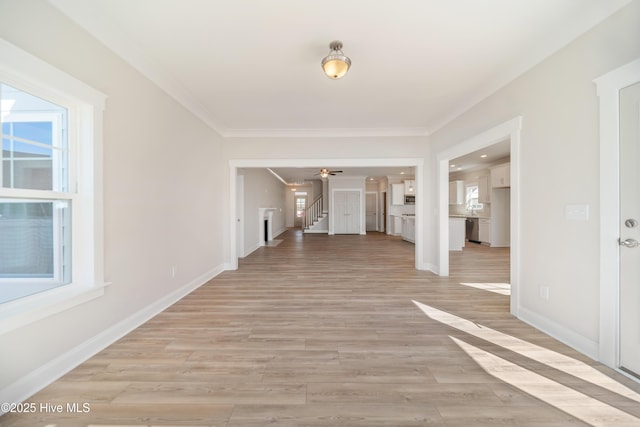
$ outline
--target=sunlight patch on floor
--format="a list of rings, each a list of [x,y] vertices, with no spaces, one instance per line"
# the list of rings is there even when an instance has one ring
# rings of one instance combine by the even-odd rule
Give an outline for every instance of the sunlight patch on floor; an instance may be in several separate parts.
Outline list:
[[[484,290],[504,295],[511,295],[511,288],[510,284],[506,283],[459,283],[462,285]]]
[[[481,325],[416,301],[412,302],[430,318],[514,352],[555,369],[608,390],[626,398],[640,402],[640,395],[599,371],[586,363],[548,349]]]
[[[585,422],[596,427],[605,427],[615,425],[616,427],[640,425],[640,419],[598,400],[570,388],[559,383],[499,357],[454,337],[449,337],[489,374]]]

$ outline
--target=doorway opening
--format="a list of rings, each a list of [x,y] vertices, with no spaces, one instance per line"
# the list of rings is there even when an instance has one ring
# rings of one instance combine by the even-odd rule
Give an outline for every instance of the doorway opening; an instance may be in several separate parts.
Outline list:
[[[237,244],[237,203],[236,199],[238,170],[256,168],[264,169],[275,168],[316,168],[320,166],[331,165],[342,168],[404,168],[411,167],[415,172],[415,188],[424,188],[423,180],[424,168],[424,158],[386,158],[382,159],[297,159],[251,159],[229,160],[229,205],[228,220],[230,225],[229,230],[228,249],[227,254],[228,260],[225,264],[225,270],[234,270],[238,268]],[[415,233],[414,262],[415,268],[419,270],[432,270],[432,265],[425,263],[425,243],[423,238],[424,222],[423,208],[424,202],[421,197],[417,197],[415,203]]]
[[[510,304],[510,311],[514,316],[518,316],[519,298],[518,290],[519,264],[519,241],[518,237],[519,223],[519,182],[518,178],[520,134],[522,123],[522,117],[518,117],[499,125],[443,151],[437,155],[438,171],[439,240],[438,261],[438,271],[441,276],[449,276],[450,228],[450,188],[449,179],[452,161],[472,154],[505,141],[508,146],[510,167],[509,172],[509,193],[508,202],[501,202],[509,217],[508,238],[510,249],[509,272],[511,289]],[[464,185],[457,184],[462,194],[461,199],[465,209],[469,208],[473,211],[478,208],[480,200],[472,200],[466,201],[466,191]]]
[[[306,209],[307,207],[307,196],[308,198],[307,192],[295,192],[294,197],[294,227],[301,228],[304,223]]]

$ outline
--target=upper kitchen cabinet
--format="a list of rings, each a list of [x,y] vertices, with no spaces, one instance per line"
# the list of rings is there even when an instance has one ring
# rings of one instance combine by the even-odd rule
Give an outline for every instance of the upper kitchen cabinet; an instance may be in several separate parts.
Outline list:
[[[491,168],[491,184],[492,188],[501,188],[510,187],[510,163],[505,163]]]
[[[405,204],[404,191],[404,185],[405,184],[402,183],[398,184],[392,184],[391,187],[391,204],[394,205],[403,205]]]
[[[458,180],[449,182],[449,205],[461,205],[465,203],[465,189],[463,180]]]
[[[478,177],[478,203],[490,203],[491,189],[490,176],[487,175],[485,176]]]

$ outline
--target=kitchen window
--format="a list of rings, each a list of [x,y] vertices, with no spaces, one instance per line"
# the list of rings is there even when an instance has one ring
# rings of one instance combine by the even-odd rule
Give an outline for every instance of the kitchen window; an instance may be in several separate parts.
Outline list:
[[[3,66],[0,70],[0,138],[2,149],[0,153],[0,333],[11,330],[104,294],[103,261],[101,149],[102,112],[104,108],[104,96],[83,83],[6,42],[0,40],[0,55],[3,59]]]
[[[475,212],[483,210],[484,206],[483,204],[478,202],[478,193],[479,189],[477,184],[471,184],[466,186],[466,207],[467,211]]]

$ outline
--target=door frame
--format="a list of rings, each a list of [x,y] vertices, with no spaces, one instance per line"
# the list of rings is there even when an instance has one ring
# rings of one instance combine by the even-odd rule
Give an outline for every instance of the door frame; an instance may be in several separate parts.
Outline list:
[[[366,191],[365,194],[365,208],[364,206],[365,212],[365,232],[367,231],[366,228],[366,198],[368,194],[372,194],[375,195],[375,230],[372,230],[378,232],[380,227],[379,220],[379,199],[378,192],[374,191]]]
[[[640,81],[640,58],[594,79],[599,100],[600,130],[600,296],[600,306],[599,361],[618,371],[620,359],[620,303],[619,246],[618,242],[620,230],[619,187],[619,91],[624,88]]]
[[[236,201],[237,205],[235,219],[236,217],[236,225],[235,229],[237,234],[236,239],[237,245],[236,252],[238,256],[244,258],[245,254],[244,229],[245,231],[244,220],[245,222],[244,213],[245,208],[244,199],[244,175],[236,175],[237,183],[236,181],[237,190]]]
[[[226,236],[227,246],[225,250],[225,257],[224,270],[238,270],[238,264],[235,219],[236,221],[236,178],[238,169],[245,168],[294,167],[323,167],[329,163],[335,167],[415,167],[415,173],[416,187],[419,193],[415,205],[416,221],[415,266],[416,270],[432,270],[431,266],[425,262],[425,241],[423,234],[425,220],[423,213],[425,204],[424,163],[424,157],[416,157],[412,158],[363,158],[343,159],[327,158],[309,159],[229,159],[229,173],[227,182],[229,186],[228,201],[228,209],[225,213],[227,217],[228,232]]]
[[[520,178],[520,136],[522,125],[522,116],[518,116],[510,120],[485,131],[437,154],[438,188],[439,243],[438,258],[439,265],[438,269],[441,276],[449,276],[449,162],[453,159],[487,147],[508,139],[510,140],[510,179],[511,183],[510,206],[510,279],[511,285],[510,308],[511,314],[517,317],[520,305],[520,295],[518,285],[520,281]]]
[[[293,227],[295,228],[304,226],[306,219],[306,211],[309,206],[309,194],[305,189],[306,195],[302,196],[297,195],[293,191]],[[297,212],[297,198],[305,198],[305,214],[300,219],[300,224],[296,224]]]
[[[364,220],[365,224],[366,220],[363,203],[364,203],[364,199],[363,190],[360,188],[338,188],[336,189],[332,189],[330,196],[330,201],[329,226],[328,235],[335,235],[335,219],[336,215],[334,210],[336,205],[335,198],[336,193],[343,192],[358,192],[358,223],[359,227],[358,233],[348,233],[351,234],[359,234],[361,235],[366,234],[366,224],[362,225]]]

